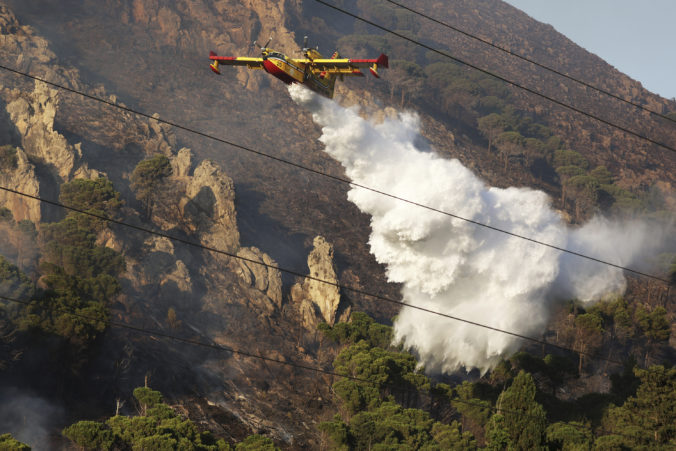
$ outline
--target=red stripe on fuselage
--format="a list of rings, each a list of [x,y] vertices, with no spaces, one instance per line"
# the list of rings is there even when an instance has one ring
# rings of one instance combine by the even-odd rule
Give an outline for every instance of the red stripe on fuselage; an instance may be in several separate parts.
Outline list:
[[[379,61],[375,59],[350,59],[349,62],[352,63],[376,63]]]
[[[263,62],[263,66],[266,71],[272,75],[278,78],[287,84],[290,84],[296,81],[294,78],[289,75],[283,70],[276,66],[271,60],[273,58],[268,58]]]

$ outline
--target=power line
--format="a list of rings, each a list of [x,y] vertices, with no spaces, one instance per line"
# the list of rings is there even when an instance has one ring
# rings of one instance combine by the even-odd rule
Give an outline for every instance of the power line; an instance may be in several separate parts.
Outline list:
[[[618,365],[624,365],[623,362],[595,354],[576,350],[518,333],[509,331],[474,321],[400,301],[384,296],[306,274],[302,274],[296,271],[248,258],[229,252],[162,232],[136,225],[102,215],[24,193],[5,187],[0,186],[0,190],[8,192],[42,202],[101,220],[167,239],[246,262],[251,263],[270,269],[274,269],[294,276],[332,286],[357,294],[402,307],[407,307],[495,332],[504,334],[545,346],[585,356],[591,359],[599,360]]]
[[[81,96],[160,123],[218,142],[229,145],[238,149],[321,176],[328,178],[334,181],[363,189],[400,201],[469,223],[527,241],[592,261],[627,271],[637,275],[653,279],[669,284],[668,280],[598,258],[590,256],[528,237],[439,209],[354,182],[342,177],[337,176],[257,150],[233,142],[174,122],[159,118],[96,96],[85,93],[6,66],[0,64],[0,68],[21,76],[26,77]],[[24,193],[14,192],[18,195]]]
[[[430,46],[364,18],[322,0],[315,0],[317,2],[367,24],[433,52],[476,70],[504,82],[517,88],[545,99],[553,103],[617,129],[631,135],[668,150],[676,153],[676,147],[660,142],[627,128],[604,119],[598,116],[561,101],[492,72],[481,68],[473,64],[453,56],[448,53]]]
[[[670,117],[619,96],[613,93],[576,78],[558,70],[545,65],[493,43],[486,39],[482,38],[442,21],[393,0],[383,0],[419,16],[462,34],[463,35],[501,51],[546,70],[613,98],[669,121],[676,123],[676,119]]]
[[[169,339],[186,344],[239,355],[264,361],[292,367],[303,370],[369,384],[379,388],[388,388],[396,391],[420,394],[426,389],[403,388],[391,383],[380,383],[364,378],[347,374],[343,374],[317,367],[286,360],[277,359],[218,344],[212,341],[208,342],[180,337],[162,331],[152,330],[107,319],[107,325],[149,336]],[[487,405],[457,398],[449,400],[451,404],[455,402],[475,407],[484,408],[496,413],[510,413],[525,418],[541,419],[522,411],[500,408],[491,404]],[[99,321],[99,318],[92,317],[69,310],[63,313],[90,321]],[[28,306],[32,305],[30,301],[24,301],[0,295],[0,299]],[[579,428],[588,429],[583,425],[579,425],[574,422],[564,422],[563,423]],[[427,389],[430,400],[433,396],[431,389]],[[634,437],[626,434],[626,437],[632,438]]]

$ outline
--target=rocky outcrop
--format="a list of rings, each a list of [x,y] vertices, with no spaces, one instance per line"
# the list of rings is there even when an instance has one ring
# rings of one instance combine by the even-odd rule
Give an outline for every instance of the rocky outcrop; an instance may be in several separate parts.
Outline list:
[[[26,95],[17,90],[5,90],[4,94],[9,101],[6,105],[6,114],[0,131],[2,142],[18,142],[21,147],[16,149],[16,164],[11,167],[4,168],[0,174],[0,181],[3,186],[34,196],[39,196],[41,183],[36,174],[36,165],[44,166],[51,172],[54,179],[59,184],[75,178],[85,178],[94,179],[103,174],[98,171],[90,168],[82,160],[81,144],[70,145],[66,138],[53,128],[59,102],[58,93],[43,83],[36,82],[32,93]],[[40,202],[3,191],[0,195],[0,204],[12,210],[15,220],[28,219],[37,224],[42,220]],[[0,23],[0,32],[9,26],[5,23]]]
[[[182,200],[180,205],[183,215],[193,229],[199,236],[202,243],[208,246],[228,252],[236,252],[239,247],[239,232],[237,228],[235,205],[234,206],[235,194],[233,181],[227,176],[217,164],[210,160],[206,160],[201,162],[195,170],[186,187],[186,198]]]
[[[129,280],[136,289],[146,286],[164,289],[175,294],[178,292],[191,293],[193,289],[191,275],[185,263],[176,257],[173,243],[169,238],[153,236],[144,241],[142,250],[137,260],[126,253],[127,270],[123,277]]]
[[[124,242],[112,229],[108,228],[104,228],[97,236],[96,245],[106,247],[120,253],[124,252]]]
[[[183,148],[171,160],[174,177],[187,179],[185,198],[179,203],[190,230],[198,235],[202,243],[219,250],[236,254],[241,260],[229,259],[229,263],[245,286],[251,286],[262,292],[272,303],[264,309],[270,313],[282,307],[282,289],[281,272],[276,268],[277,264],[270,256],[255,247],[240,248],[239,236],[234,202],[235,198],[234,184],[218,165],[209,160],[202,161],[190,176],[193,155],[189,149]]]
[[[89,169],[86,163],[82,163],[82,151],[80,143],[72,145],[59,133],[54,129],[54,122],[57,111],[59,100],[58,92],[41,82],[36,81],[34,90],[31,94],[25,95],[15,91],[10,96],[14,98],[7,105],[6,109],[9,114],[10,120],[14,124],[23,148],[30,159],[48,166],[61,183],[69,181],[74,177],[87,178],[96,178],[101,174],[97,171]]]
[[[55,54],[48,49],[48,41],[41,37],[33,35],[32,30],[29,28],[21,25],[12,11],[6,5],[0,5],[0,41],[3,52],[15,54],[17,57],[15,62],[19,65],[27,64],[29,59],[42,64],[53,62],[55,58]]]
[[[173,267],[169,268],[160,282],[160,286],[165,287],[174,287],[183,292],[192,292],[192,282],[189,270],[185,263],[181,260],[176,259]]]
[[[2,127],[4,138],[10,138],[13,143],[21,146],[30,161],[36,164],[47,166],[60,183],[70,181],[73,177],[88,178],[97,178],[100,172],[90,169],[81,161],[82,156],[81,144],[69,144],[66,138],[55,130],[54,125],[59,103],[58,92],[42,82],[35,81],[33,93],[25,94],[29,81],[11,74],[2,74],[1,84],[3,88],[1,92],[9,119]],[[13,12],[4,5],[0,5],[0,57],[13,67],[51,81],[75,88],[80,88],[78,71],[74,69],[66,69],[56,64],[56,56],[49,48],[48,40],[35,34],[33,28],[20,24]],[[6,125],[10,125],[10,131],[5,130]]]
[[[56,55],[49,48],[49,42],[43,37],[36,34],[33,27],[21,24],[11,10],[4,3],[0,8],[0,56],[4,62],[21,71],[25,71],[56,83],[64,84],[73,88],[80,88],[78,69],[65,68],[58,65]],[[8,76],[3,80],[10,86],[22,85],[27,81],[17,77],[13,74],[4,74]]]
[[[3,168],[0,172],[0,184],[5,187],[27,194],[34,196],[40,196],[40,188],[38,180],[35,173],[35,168],[30,162],[24,151],[18,147],[16,150],[16,163],[15,167]],[[15,221],[27,219],[35,223],[39,223],[41,218],[41,211],[39,201],[31,199],[5,191],[0,191],[0,205],[11,210]]]
[[[334,284],[338,284],[335,266],[333,259],[334,247],[321,236],[316,236],[313,242],[314,247],[308,257],[308,265],[311,278],[306,279],[301,283],[295,284],[291,290],[291,299],[299,308],[302,322],[306,328],[313,330],[322,320],[332,326],[336,321],[340,305],[340,295],[339,288]]]
[[[256,14],[261,26],[260,35],[266,37],[273,36],[275,43],[275,48],[284,49],[288,52],[296,50],[298,45],[295,38],[295,32],[288,30],[285,26],[287,12],[291,9],[297,8],[297,1],[293,0],[284,0],[272,2],[256,0],[246,0],[242,2],[245,7]]]
[[[243,259],[238,261],[238,274],[246,285],[252,285],[257,289],[265,293],[273,302],[277,308],[281,308],[282,304],[282,288],[281,273],[277,268],[277,263],[270,257],[255,247],[246,247],[239,250],[237,255]]]
[[[192,168],[193,160],[193,153],[189,148],[183,147],[178,152],[176,155],[170,158],[171,162],[172,170],[173,175],[177,177],[185,177],[189,176]]]
[[[150,119],[147,124],[141,124],[146,136],[144,140],[145,153],[148,155],[154,155],[160,153],[168,157],[172,157],[172,148],[176,148],[177,141],[174,133],[170,125]],[[151,116],[156,119],[160,118],[160,114],[156,113]]]

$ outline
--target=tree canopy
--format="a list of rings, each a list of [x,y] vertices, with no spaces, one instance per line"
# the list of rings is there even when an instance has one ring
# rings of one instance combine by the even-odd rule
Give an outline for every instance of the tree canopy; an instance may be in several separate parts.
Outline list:
[[[114,416],[103,422],[86,420],[77,422],[63,430],[63,435],[85,450],[140,449],[168,450],[183,449],[203,451],[230,450],[229,445],[222,440],[215,439],[211,433],[200,431],[192,421],[180,417],[166,404],[162,402],[162,397],[161,393],[146,387],[140,387],[134,390],[134,397],[142,408],[141,415],[131,417],[120,415]]]
[[[633,373],[641,380],[635,396],[630,396],[622,406],[610,408],[603,422],[604,428],[611,433],[606,436],[597,439],[597,446],[603,445],[618,444],[629,449],[647,449],[676,447],[676,368],[668,369],[662,366],[653,366],[645,370],[636,368]]]
[[[13,438],[11,434],[5,433],[0,435],[0,451],[27,451],[31,450],[31,447]]]
[[[172,169],[170,161],[166,156],[160,154],[148,159],[142,160],[134,169],[131,176],[131,188],[136,192],[136,198],[142,202],[145,206],[147,215],[150,216],[153,207],[156,191],[163,181],[172,174]]]

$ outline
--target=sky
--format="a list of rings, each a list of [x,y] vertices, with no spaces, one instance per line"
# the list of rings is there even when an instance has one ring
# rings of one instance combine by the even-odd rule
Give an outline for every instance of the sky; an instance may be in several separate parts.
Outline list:
[[[673,40],[673,28],[676,21],[676,0],[504,0],[541,22],[550,24],[558,31],[582,47],[600,57],[623,73],[640,82],[645,88],[666,98],[676,98],[676,47]]]

